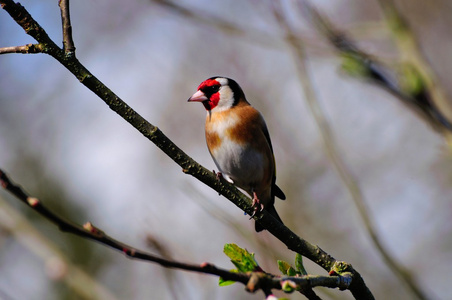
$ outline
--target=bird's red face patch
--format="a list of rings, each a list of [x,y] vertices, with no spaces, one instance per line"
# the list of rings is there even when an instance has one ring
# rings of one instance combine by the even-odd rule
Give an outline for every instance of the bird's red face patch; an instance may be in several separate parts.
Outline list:
[[[198,90],[203,90],[205,88],[213,86],[220,86],[220,84],[217,80],[213,79],[207,79],[198,86]]]
[[[198,90],[202,91],[206,96],[209,100],[208,101],[204,101],[203,104],[207,110],[211,110],[218,105],[218,103],[220,99],[220,95],[219,90],[221,86],[221,85],[217,80],[213,79],[207,79],[199,85]]]

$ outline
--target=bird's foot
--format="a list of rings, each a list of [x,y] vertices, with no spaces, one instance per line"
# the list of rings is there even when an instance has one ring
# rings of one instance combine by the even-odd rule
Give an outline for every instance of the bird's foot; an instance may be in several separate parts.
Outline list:
[[[223,176],[221,172],[217,172],[214,170],[213,169],[213,173],[216,177],[217,181],[222,181],[220,180],[224,177]]]
[[[264,206],[260,201],[257,196],[255,192],[253,192],[253,195],[252,206],[254,210],[252,214],[251,215],[250,219],[254,217],[258,211],[261,212],[264,208]]]
[[[214,175],[215,175],[218,182],[221,182],[221,179],[223,179],[223,176],[221,172],[217,172],[214,170],[212,171]],[[222,193],[218,192],[219,195],[222,195],[220,194]]]

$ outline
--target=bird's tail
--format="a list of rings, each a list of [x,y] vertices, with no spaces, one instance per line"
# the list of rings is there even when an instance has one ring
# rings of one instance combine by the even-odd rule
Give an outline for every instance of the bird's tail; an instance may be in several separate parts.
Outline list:
[[[276,210],[274,206],[275,205],[271,205],[271,206],[265,208],[265,210],[269,213],[275,218],[282,224],[284,224],[283,223]],[[259,232],[263,230],[264,228],[257,222],[255,222],[255,228],[256,232]]]

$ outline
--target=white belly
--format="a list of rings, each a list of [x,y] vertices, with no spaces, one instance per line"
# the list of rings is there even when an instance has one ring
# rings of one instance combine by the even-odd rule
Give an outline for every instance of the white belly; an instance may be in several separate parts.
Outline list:
[[[249,147],[245,147],[226,138],[222,142],[220,147],[216,148],[211,154],[215,163],[220,171],[227,180],[234,183],[234,184],[243,189],[249,191],[257,185],[258,185],[262,182],[264,173],[264,159],[262,154]]]

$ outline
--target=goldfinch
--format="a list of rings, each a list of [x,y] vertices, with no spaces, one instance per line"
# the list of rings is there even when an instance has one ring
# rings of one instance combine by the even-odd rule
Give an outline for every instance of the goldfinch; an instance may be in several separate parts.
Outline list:
[[[282,223],[282,222],[274,207],[274,200],[275,196],[285,201],[285,196],[281,189],[275,184],[276,176],[275,161],[270,137],[263,117],[246,99],[241,87],[232,79],[224,77],[211,77],[200,84],[197,91],[187,101],[192,102],[201,102],[207,111],[205,127],[206,140],[208,149],[222,177],[226,180],[247,192],[253,199],[254,214],[264,209]],[[256,222],[255,229],[258,233],[264,229]]]

